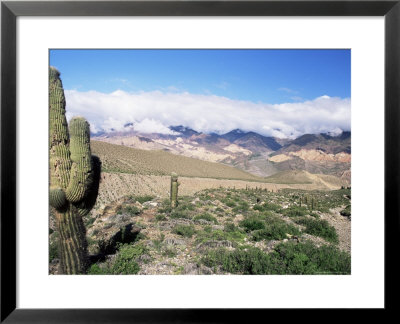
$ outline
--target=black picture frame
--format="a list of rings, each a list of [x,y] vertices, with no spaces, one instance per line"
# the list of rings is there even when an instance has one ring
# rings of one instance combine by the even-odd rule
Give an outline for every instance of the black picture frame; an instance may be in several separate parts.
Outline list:
[[[293,1],[264,0],[259,1],[90,1],[1,1],[1,243],[1,323],[134,323],[155,322],[171,323],[228,322],[237,321],[241,315],[263,318],[265,310],[221,309],[208,310],[184,309],[22,309],[16,308],[16,189],[16,160],[16,36],[16,20],[18,16],[384,16],[385,22],[385,180],[385,310],[394,310],[398,306],[394,294],[399,282],[398,275],[394,262],[398,255],[396,248],[400,225],[399,217],[400,205],[399,184],[400,178],[399,167],[400,145],[399,139],[400,115],[400,0],[382,1]]]

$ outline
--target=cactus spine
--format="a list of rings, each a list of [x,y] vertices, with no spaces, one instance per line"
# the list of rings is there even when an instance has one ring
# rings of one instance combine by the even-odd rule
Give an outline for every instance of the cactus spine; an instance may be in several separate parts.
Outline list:
[[[100,175],[100,161],[96,156],[91,156],[90,145],[90,130],[89,125],[85,119],[81,117],[74,118],[70,121],[69,130],[65,114],[65,98],[59,71],[50,66],[49,75],[49,120],[50,179],[49,202],[55,211],[57,228],[59,233],[59,249],[60,265],[59,272],[66,274],[80,274],[85,273],[88,263],[86,232],[82,217],[88,214],[95,202],[97,197]]]
[[[171,173],[171,184],[170,195],[171,207],[174,208],[178,205],[178,188],[179,184],[178,180],[178,176],[175,172]]]

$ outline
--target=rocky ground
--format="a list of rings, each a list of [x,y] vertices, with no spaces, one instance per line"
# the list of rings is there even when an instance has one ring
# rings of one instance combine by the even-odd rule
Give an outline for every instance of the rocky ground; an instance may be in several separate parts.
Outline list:
[[[339,213],[350,204],[350,191],[346,189],[333,191],[308,191],[293,189],[286,189],[273,192],[263,189],[255,190],[216,188],[201,191],[189,196],[180,196],[178,206],[171,209],[169,200],[161,197],[147,196],[126,196],[92,213],[86,220],[88,242],[92,265],[88,274],[139,274],[143,275],[164,274],[192,274],[264,273],[258,268],[257,261],[269,255],[275,259],[280,252],[280,258],[286,249],[299,249],[307,246],[307,250],[331,247],[330,253],[341,260],[345,257],[350,261],[351,241],[351,221],[349,216],[343,216]],[[296,273],[311,271],[318,273],[311,254],[296,252],[295,257],[285,265],[285,271]],[[50,273],[57,274],[57,259],[56,253],[50,263]],[[236,257],[235,262],[250,263],[247,268],[231,264],[232,255]],[[241,260],[243,252],[246,258],[246,253],[260,255],[253,260]],[[299,255],[303,260],[299,269]],[[57,236],[55,231],[51,236]]]

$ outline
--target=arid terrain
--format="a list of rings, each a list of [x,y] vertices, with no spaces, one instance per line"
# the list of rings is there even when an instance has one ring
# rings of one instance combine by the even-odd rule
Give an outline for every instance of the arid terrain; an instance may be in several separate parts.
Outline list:
[[[266,177],[250,173],[230,165],[207,161],[162,150],[144,150],[121,145],[92,141],[92,152],[100,158],[102,165],[99,192],[95,206],[85,220],[90,257],[89,274],[305,274],[350,274],[351,230],[351,195],[347,180],[331,174],[314,174],[304,170],[295,170],[276,171],[273,175]],[[301,150],[297,152],[283,152],[268,158],[282,163],[298,157],[320,163],[343,163],[336,161],[341,159],[350,164],[347,153],[323,153]],[[50,273],[56,274],[58,264],[56,243],[58,234],[51,220],[50,233]],[[172,209],[170,200],[171,172],[177,172],[179,177],[178,206]],[[327,157],[328,161],[322,161],[320,156]]]
[[[89,274],[227,274],[233,273],[254,274],[316,273],[337,274],[350,273],[350,214],[340,213],[350,206],[350,190],[346,189],[330,191],[310,191],[295,189],[283,189],[275,193],[265,189],[235,189],[218,188],[203,190],[191,195],[180,195],[178,207],[171,208],[169,200],[149,195],[143,196],[129,195],[115,201],[102,208],[86,219],[87,234],[92,262]],[[56,273],[56,260],[50,264],[51,272]]]

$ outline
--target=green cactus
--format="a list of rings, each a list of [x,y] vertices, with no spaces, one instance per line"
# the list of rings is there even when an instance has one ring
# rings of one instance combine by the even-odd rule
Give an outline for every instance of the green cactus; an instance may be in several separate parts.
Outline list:
[[[178,176],[175,172],[171,173],[171,184],[170,195],[171,207],[174,208],[178,205],[178,187],[180,183],[178,181]]]
[[[94,205],[98,194],[101,164],[99,158],[91,155],[90,144],[90,130],[88,122],[83,117],[75,117],[70,121],[69,130],[65,114],[65,97],[59,71],[50,66],[49,75],[49,119],[50,181],[49,199],[50,205],[55,211],[57,228],[59,233],[59,249],[60,263],[59,272],[65,274],[81,274],[86,272],[88,261],[86,233],[82,217],[88,214]]]

